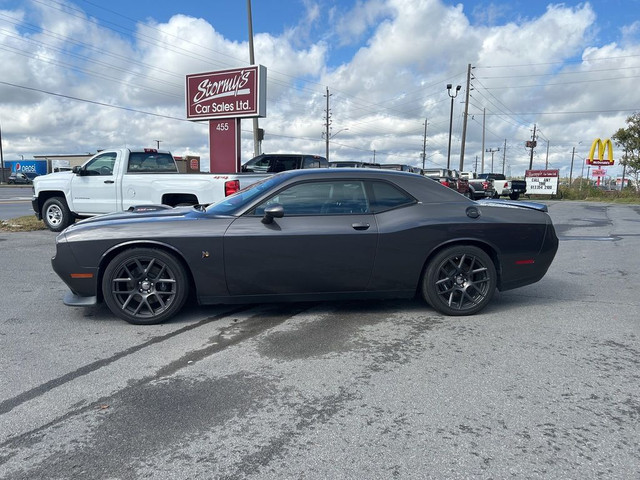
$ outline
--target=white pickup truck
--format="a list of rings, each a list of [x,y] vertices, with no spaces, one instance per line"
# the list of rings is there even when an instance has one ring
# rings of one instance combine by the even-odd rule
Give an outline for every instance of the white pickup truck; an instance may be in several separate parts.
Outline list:
[[[51,231],[61,231],[79,218],[114,212],[120,212],[136,206],[165,204],[170,206],[204,204],[213,203],[271,174],[234,173],[226,174],[180,174],[171,152],[152,149],[115,149],[101,151],[79,167],[74,167],[73,171],[60,172],[36,177],[33,182],[34,190],[32,205],[38,219],[42,219]]]

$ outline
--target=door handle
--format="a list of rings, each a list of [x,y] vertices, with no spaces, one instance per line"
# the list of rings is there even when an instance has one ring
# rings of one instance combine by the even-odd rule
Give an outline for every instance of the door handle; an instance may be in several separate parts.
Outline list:
[[[104,183],[107,184],[112,184],[115,182],[112,180],[105,180]]]
[[[365,230],[369,229],[370,225],[371,224],[365,223],[353,223],[352,226],[355,230]]]

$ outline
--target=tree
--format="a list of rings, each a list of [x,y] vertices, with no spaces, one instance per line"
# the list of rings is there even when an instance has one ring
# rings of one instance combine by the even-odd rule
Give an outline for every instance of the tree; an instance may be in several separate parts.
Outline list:
[[[636,190],[640,189],[639,181],[640,173],[640,113],[637,113],[627,118],[627,128],[620,128],[612,137],[615,143],[625,151],[619,163],[625,168],[627,174],[634,179]]]

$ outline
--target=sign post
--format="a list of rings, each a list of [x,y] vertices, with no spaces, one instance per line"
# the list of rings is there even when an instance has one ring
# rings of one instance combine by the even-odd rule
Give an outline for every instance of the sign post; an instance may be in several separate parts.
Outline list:
[[[240,118],[257,118],[266,116],[266,68],[260,64],[242,68],[187,75],[186,80],[186,101],[187,119],[195,121],[209,120],[210,158],[210,173],[225,173],[238,172],[240,168]]]

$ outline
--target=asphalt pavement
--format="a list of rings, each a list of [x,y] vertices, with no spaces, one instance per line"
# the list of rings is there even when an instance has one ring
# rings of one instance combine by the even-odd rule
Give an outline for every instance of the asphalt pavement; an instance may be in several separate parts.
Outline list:
[[[547,275],[535,285],[497,294],[489,307],[473,317],[444,317],[420,301],[344,302],[203,307],[191,306],[166,325],[132,326],[114,317],[104,308],[68,308],[60,302],[66,288],[49,267],[56,235],[50,231],[0,234],[0,478],[183,479],[267,479],[512,478],[619,479],[640,478],[640,343],[640,207],[583,202],[547,202],[561,240],[558,254]]]
[[[31,201],[33,193],[31,186],[0,185],[0,220],[8,220],[28,215],[35,215],[31,205]]]

